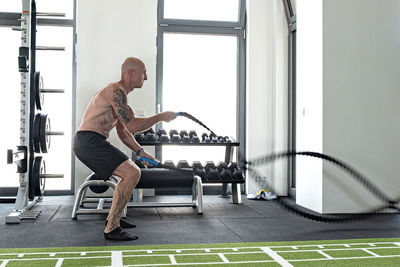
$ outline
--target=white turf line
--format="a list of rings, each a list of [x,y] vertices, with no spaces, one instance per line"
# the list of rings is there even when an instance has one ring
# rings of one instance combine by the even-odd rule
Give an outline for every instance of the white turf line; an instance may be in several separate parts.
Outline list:
[[[281,266],[288,267],[294,267],[290,263],[280,256],[279,254],[272,250],[268,247],[262,247],[261,249],[267,254],[275,261],[279,263]]]
[[[55,267],[61,267],[64,259],[60,258],[61,259],[58,259],[56,264]]]
[[[111,260],[111,266],[114,267],[118,267],[123,266],[122,251],[113,251],[111,257],[112,257]]]
[[[4,267],[8,264],[9,260],[4,260],[0,265],[0,267]]]

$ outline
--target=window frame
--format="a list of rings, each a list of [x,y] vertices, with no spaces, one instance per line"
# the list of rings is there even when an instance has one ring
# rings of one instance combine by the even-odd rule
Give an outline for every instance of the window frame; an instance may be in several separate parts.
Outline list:
[[[238,149],[238,161],[244,161],[246,153],[246,82],[246,0],[239,0],[239,18],[238,22],[217,21],[174,19],[166,19],[163,17],[164,11],[164,0],[158,0],[157,41],[157,55],[156,78],[156,113],[161,112],[163,108],[162,86],[163,82],[163,58],[164,54],[163,39],[164,33],[182,33],[216,35],[222,35],[237,36],[237,88],[237,114],[236,112],[237,124],[236,134],[240,145]],[[156,147],[156,157],[161,159],[161,147]],[[157,124],[156,129],[162,128]]]
[[[288,121],[288,151],[296,151],[296,53],[297,27],[295,10],[296,10],[293,6],[293,0],[282,0],[285,10],[288,26],[288,34],[289,32],[288,41],[288,112],[289,116]],[[296,157],[288,158],[288,176],[289,196],[295,199],[296,197]]]

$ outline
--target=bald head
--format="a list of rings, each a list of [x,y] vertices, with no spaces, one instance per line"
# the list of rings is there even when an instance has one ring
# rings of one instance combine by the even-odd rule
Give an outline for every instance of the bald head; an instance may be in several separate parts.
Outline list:
[[[132,70],[137,71],[142,69],[146,67],[145,66],[143,62],[140,59],[132,57],[128,57],[123,63],[121,67],[121,72],[122,74],[126,73],[130,70]]]

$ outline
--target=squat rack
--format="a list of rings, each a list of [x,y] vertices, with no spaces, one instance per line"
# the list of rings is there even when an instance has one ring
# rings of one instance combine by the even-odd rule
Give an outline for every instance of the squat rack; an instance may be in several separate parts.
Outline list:
[[[40,111],[40,99],[38,104],[37,96],[47,92],[39,87],[38,81],[41,75],[36,72],[36,50],[43,50],[64,51],[66,48],[58,47],[40,47],[36,46],[36,34],[37,16],[50,16],[65,17],[64,13],[40,13],[36,11],[36,4],[35,0],[22,0],[22,11],[20,20],[20,26],[13,26],[11,29],[21,31],[21,46],[19,47],[18,66],[21,77],[20,106],[20,143],[15,153],[11,150],[7,150],[7,164],[16,163],[19,176],[19,185],[15,204],[15,208],[6,218],[6,223],[20,223],[20,219],[35,219],[39,216],[40,211],[32,211],[31,209],[36,203],[42,199],[44,188],[44,180],[47,178],[63,178],[63,174],[46,174],[44,161],[42,161],[42,157],[35,157],[35,153],[41,153],[34,149],[34,138],[35,104]],[[42,131],[45,138],[53,134],[50,130],[49,122],[47,119],[43,124],[44,131]],[[33,182],[40,188],[40,184],[43,180],[43,189],[36,193],[33,189]],[[52,91],[63,94],[64,90]],[[61,136],[63,132],[53,132]],[[32,181],[36,177],[38,181]],[[42,151],[43,154],[48,151]]]

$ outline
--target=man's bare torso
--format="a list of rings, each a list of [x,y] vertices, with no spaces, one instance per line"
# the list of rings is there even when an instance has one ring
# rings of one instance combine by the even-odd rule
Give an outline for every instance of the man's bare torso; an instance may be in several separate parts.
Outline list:
[[[110,132],[115,126],[117,122],[117,118],[112,106],[111,101],[113,101],[113,93],[118,87],[118,83],[112,83],[95,94],[90,101],[83,116],[81,124],[78,131],[93,131],[101,134],[108,138]]]

